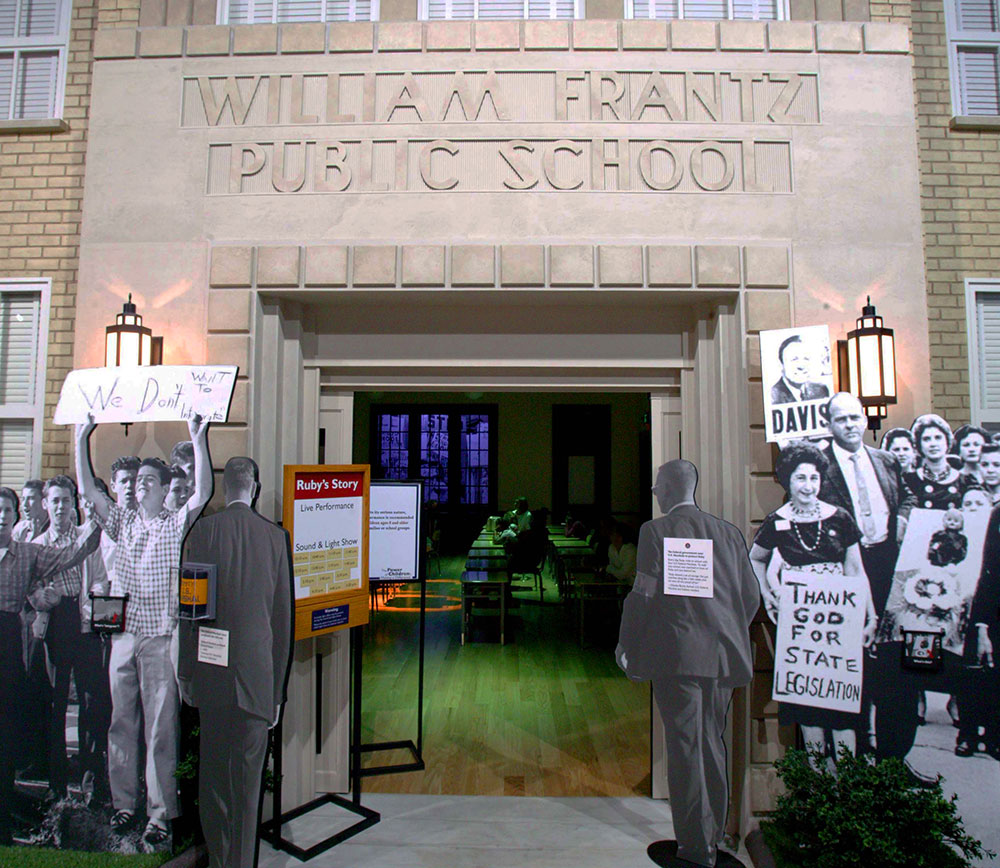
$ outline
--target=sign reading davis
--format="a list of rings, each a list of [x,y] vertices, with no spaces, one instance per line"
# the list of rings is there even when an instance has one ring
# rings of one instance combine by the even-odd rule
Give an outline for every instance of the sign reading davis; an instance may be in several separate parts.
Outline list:
[[[269,74],[186,77],[183,82],[181,127],[244,127],[349,124],[615,122],[642,123],[680,122],[771,125],[812,124],[820,122],[818,74],[768,71],[560,71],[494,70],[484,71],[372,72],[316,74]]]

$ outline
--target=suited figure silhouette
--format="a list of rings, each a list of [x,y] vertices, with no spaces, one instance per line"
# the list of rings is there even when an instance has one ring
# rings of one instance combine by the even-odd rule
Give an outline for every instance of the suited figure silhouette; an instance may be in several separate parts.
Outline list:
[[[200,710],[200,734],[199,810],[212,868],[251,868],[255,863],[260,791],[269,729],[276,724],[284,698],[292,641],[292,593],[288,534],[251,509],[258,489],[256,464],[250,458],[233,458],[226,464],[223,480],[226,509],[194,524],[185,548],[185,561],[216,564],[218,569],[216,619],[204,625],[228,633],[228,666],[199,661],[198,651],[200,622],[183,622],[181,627],[178,675],[184,700]]]
[[[724,734],[733,688],[748,684],[752,677],[749,625],[758,610],[760,595],[743,534],[734,526],[699,509],[694,501],[698,470],[688,461],[676,460],[660,466],[653,490],[664,515],[643,524],[640,530],[636,580],[624,608],[617,657],[620,666],[631,676],[636,669],[640,679],[649,678],[664,724],[668,757],[668,784],[674,829],[677,841],[676,857],[699,865],[714,866],[725,828],[729,797]],[[665,538],[707,539],[713,542],[713,595],[709,598],[665,594],[663,565]],[[643,661],[629,664],[626,648]],[[673,854],[662,861],[649,852],[658,864],[673,864]]]

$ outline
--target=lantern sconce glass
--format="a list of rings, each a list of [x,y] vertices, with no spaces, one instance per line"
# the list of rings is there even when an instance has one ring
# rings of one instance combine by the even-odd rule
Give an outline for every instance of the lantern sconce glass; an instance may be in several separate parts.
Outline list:
[[[162,361],[163,341],[162,336],[153,336],[151,329],[142,325],[142,317],[138,314],[130,293],[121,313],[117,314],[115,323],[106,327],[105,360],[106,367],[160,365]],[[129,423],[123,423],[126,437],[128,435]]]
[[[138,314],[130,293],[121,313],[117,314],[115,323],[106,327],[105,360],[106,366],[144,366],[161,364],[162,358],[163,339],[159,336],[153,336],[151,329],[142,324],[142,317]]]
[[[868,427],[873,433],[881,427],[881,420],[887,416],[888,405],[897,403],[894,331],[884,326],[883,318],[877,314],[869,296],[860,316],[857,320],[856,328],[848,333],[846,341],[838,341],[838,352],[842,382],[841,389],[850,392],[858,398],[864,409],[868,420]],[[846,370],[847,382],[842,381]]]

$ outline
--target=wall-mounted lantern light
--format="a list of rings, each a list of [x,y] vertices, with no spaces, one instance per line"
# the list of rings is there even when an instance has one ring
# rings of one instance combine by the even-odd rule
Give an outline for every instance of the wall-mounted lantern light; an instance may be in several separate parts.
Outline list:
[[[888,405],[897,403],[894,331],[883,326],[883,318],[876,314],[876,309],[869,296],[855,329],[848,332],[845,351],[848,377],[848,390],[858,398],[865,410],[869,430],[876,431],[881,427],[881,420],[886,417]]]
[[[138,314],[130,293],[121,313],[117,314],[115,323],[106,327],[105,360],[106,366],[142,366],[157,365],[162,364],[163,336],[153,336],[151,329],[142,324],[142,317]],[[123,423],[127,437],[129,424]]]
[[[122,312],[117,315],[115,323],[106,327],[106,347],[105,360],[106,366],[135,366],[158,365],[162,360],[162,337],[153,337],[151,329],[142,324],[142,317],[138,315],[130,293],[127,301],[123,305]]]

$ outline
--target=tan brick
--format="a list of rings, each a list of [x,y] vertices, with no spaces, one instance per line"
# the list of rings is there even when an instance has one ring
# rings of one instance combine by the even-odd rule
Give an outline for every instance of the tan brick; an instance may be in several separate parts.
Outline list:
[[[520,47],[520,23],[516,21],[485,21],[479,20],[474,23],[475,45],[477,51],[517,51]]]
[[[502,245],[501,250],[501,286],[543,286],[545,282],[545,248],[541,245]]]
[[[819,21],[816,26],[817,50],[821,52],[842,53],[859,53],[862,49],[862,27],[861,23],[845,22],[829,22]]]
[[[749,246],[744,249],[745,265],[745,286],[752,288],[787,288],[789,284],[788,250],[783,247],[775,247]]]
[[[776,290],[754,290],[745,293],[744,298],[746,309],[746,327],[748,331],[758,331],[770,329],[787,328],[791,326],[791,315],[789,293]]]
[[[94,50],[94,56],[95,60],[116,59],[128,59],[136,56],[136,32],[130,29],[126,30],[119,30],[98,30],[95,35]]]
[[[764,51],[766,46],[766,23],[762,21],[719,21],[719,44],[722,51]]]
[[[633,287],[643,285],[643,272],[642,249],[639,245],[599,245],[598,250],[598,262],[599,280],[601,286],[610,286]]]
[[[348,247],[340,245],[327,245],[325,246],[308,246],[305,251],[305,287],[347,287]]]
[[[426,46],[428,51],[467,51],[471,49],[471,21],[434,21],[427,23],[426,36]]]
[[[247,55],[276,54],[278,30],[277,25],[271,24],[256,24],[233,26],[233,55]]]
[[[438,245],[407,245],[402,247],[401,259],[402,265],[402,286],[443,286],[445,274],[445,247]]]
[[[388,246],[356,246],[353,250],[353,285],[358,286],[394,286],[396,282],[396,246]]]
[[[251,287],[251,272],[253,253],[253,248],[240,246],[221,246],[212,248],[209,282],[210,286],[227,287]]]
[[[183,27],[164,27],[141,31],[139,35],[139,52],[141,57],[179,57],[182,53],[184,34]]]
[[[812,52],[815,48],[815,36],[813,23],[808,21],[784,21],[780,22],[768,22],[767,28],[769,50],[779,52]]]
[[[207,336],[206,364],[233,364],[238,365],[241,374],[246,374],[249,370],[250,339],[249,335],[221,335],[211,334]],[[215,448],[215,435],[213,431],[213,453]]]
[[[281,54],[304,54],[309,53],[320,54],[325,51],[327,26],[323,23],[317,22],[302,22],[298,23],[285,23],[280,26]]]
[[[495,286],[495,250],[493,246],[470,245],[454,245],[451,251],[451,283],[455,286]]]
[[[398,21],[394,22],[380,22],[378,29],[378,43],[379,51],[392,52],[405,52],[420,51],[422,47],[423,36],[422,23],[418,21]]]
[[[618,20],[575,20],[572,25],[573,39],[573,46],[575,50],[618,50]]]
[[[865,51],[869,53],[896,53],[905,54],[909,52],[910,48],[908,31],[906,27],[898,24],[876,23],[866,23],[863,30]]]
[[[208,315],[207,326],[209,331],[250,331],[251,325],[251,305],[252,293],[246,290],[213,290],[208,293]]]
[[[665,21],[631,19],[622,21],[622,47],[626,50],[665,50],[668,46],[668,27]]]
[[[570,46],[569,27],[567,21],[555,21],[533,20],[524,22],[524,46],[526,50],[568,50]]]
[[[739,248],[735,246],[721,245],[698,245],[695,249],[696,277],[698,286],[727,287],[736,287],[740,285],[740,261]]]
[[[672,20],[670,24],[670,42],[672,50],[701,50],[714,51],[717,47],[717,31],[716,22],[712,21],[680,20]]]
[[[299,285],[299,248],[295,246],[263,246],[258,248],[257,255],[257,285],[263,287],[293,287]]]
[[[231,32],[229,26],[209,26],[187,27],[186,56],[217,56],[229,54]]]
[[[555,287],[570,286],[594,286],[594,262],[592,245],[554,245],[549,248],[550,262],[550,284]]]

